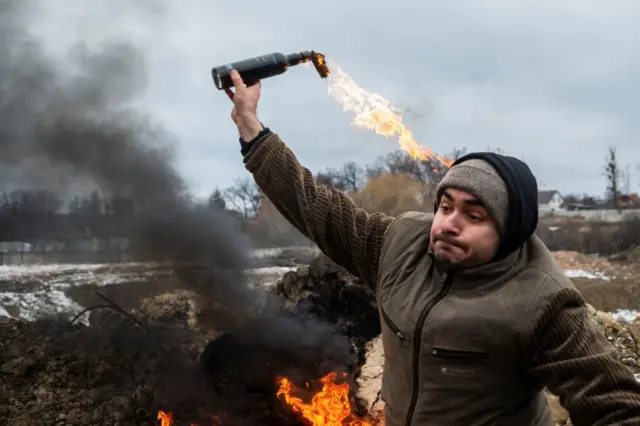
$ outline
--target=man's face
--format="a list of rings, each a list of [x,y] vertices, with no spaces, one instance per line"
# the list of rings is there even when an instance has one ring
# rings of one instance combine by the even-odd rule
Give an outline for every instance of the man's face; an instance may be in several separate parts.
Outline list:
[[[437,261],[447,267],[454,268],[467,268],[481,265],[490,261],[495,255],[499,246],[499,235],[495,223],[482,203],[475,196],[463,191],[450,188],[443,191],[438,209],[435,215],[431,228],[430,243]]]

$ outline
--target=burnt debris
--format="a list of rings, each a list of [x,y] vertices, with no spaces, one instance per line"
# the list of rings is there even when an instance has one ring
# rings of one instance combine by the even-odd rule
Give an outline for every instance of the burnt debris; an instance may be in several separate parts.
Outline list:
[[[287,377],[302,388],[307,381],[312,385],[307,397],[316,391],[317,379],[330,372],[346,372],[353,391],[357,389],[355,383],[364,360],[364,344],[372,336],[359,334],[380,327],[370,293],[355,279],[338,268],[321,271],[317,265],[327,263],[323,260],[292,273],[301,281],[301,285],[291,285],[293,278],[281,279],[278,288],[286,281],[298,291],[281,295],[282,309],[265,316],[245,320],[233,329],[222,331],[198,324],[197,294],[185,291],[163,294],[143,300],[138,308],[124,315],[121,309],[95,309],[90,312],[89,325],[71,324],[67,318],[51,318],[29,323],[0,318],[0,332],[2,336],[0,396],[5,396],[6,404],[0,397],[0,417],[17,426],[27,426],[43,420],[46,424],[65,420],[67,424],[140,425],[158,425],[157,415],[160,410],[174,414],[175,425],[192,423],[210,426],[213,415],[224,419],[224,425],[303,425],[301,418],[276,397],[279,377]],[[308,311],[308,298],[318,298],[321,307],[349,306],[350,310]],[[366,406],[352,393],[352,405],[356,413],[364,413]],[[225,316],[225,306],[219,306],[217,310],[210,310],[209,314]],[[107,296],[108,304],[96,296],[96,303],[110,305],[119,303]],[[339,288],[351,288],[346,299]]]

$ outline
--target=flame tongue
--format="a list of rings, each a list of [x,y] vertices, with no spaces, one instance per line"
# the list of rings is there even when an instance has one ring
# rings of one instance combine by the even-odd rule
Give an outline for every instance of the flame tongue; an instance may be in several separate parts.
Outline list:
[[[397,136],[400,146],[415,159],[419,160],[436,159],[448,168],[454,161],[433,153],[431,149],[420,146],[411,133],[402,122],[402,117],[398,114],[398,110],[387,100],[375,93],[369,93],[362,89],[352,78],[336,65],[332,63],[329,78],[330,82],[329,93],[335,99],[347,110],[354,112],[356,116],[351,124],[371,130],[386,137]]]
[[[372,424],[354,417],[349,399],[349,383],[336,383],[337,373],[333,372],[320,379],[323,388],[313,396],[310,403],[306,403],[300,398],[293,395],[296,389],[291,381],[287,378],[280,379],[280,386],[277,392],[277,397],[284,400],[294,411],[298,413],[313,426],[372,426]],[[161,426],[174,426],[172,412],[159,411],[157,418],[161,421]],[[223,423],[218,416],[214,416],[210,425],[218,425]]]
[[[173,414],[170,412],[166,412],[162,410],[158,412],[157,419],[161,422],[160,426],[174,426],[173,418]],[[220,423],[218,416],[214,416],[211,424],[214,425],[219,425]],[[190,425],[193,426],[197,426],[194,424]]]
[[[173,422],[173,418],[172,413],[168,413],[163,411],[159,411],[157,418],[157,419],[161,421],[161,426],[172,426]]]
[[[345,425],[354,426],[370,426],[370,424],[362,420],[353,419],[351,407],[349,400],[349,383],[335,384],[337,373],[333,372],[320,379],[322,386],[322,390],[315,394],[309,404],[305,403],[300,398],[293,396],[294,387],[290,380],[286,378],[280,379],[280,387],[277,393],[278,397],[283,399],[294,410],[299,413],[314,426],[341,426]]]

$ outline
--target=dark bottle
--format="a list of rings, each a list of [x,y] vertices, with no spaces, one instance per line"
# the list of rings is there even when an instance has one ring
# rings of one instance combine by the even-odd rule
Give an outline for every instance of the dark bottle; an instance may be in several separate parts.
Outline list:
[[[328,77],[329,71],[323,55],[313,51],[303,51],[286,55],[278,52],[239,61],[219,66],[212,69],[212,74],[215,85],[220,90],[227,88],[234,87],[229,74],[232,69],[236,69],[240,74],[244,82],[248,85],[253,84],[260,80],[282,74],[292,66],[311,61],[322,78]]]

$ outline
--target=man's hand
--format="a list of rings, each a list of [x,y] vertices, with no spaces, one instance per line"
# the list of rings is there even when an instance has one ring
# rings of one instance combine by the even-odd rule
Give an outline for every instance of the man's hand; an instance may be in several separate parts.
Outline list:
[[[237,126],[242,140],[248,142],[255,138],[263,128],[261,123],[257,116],[257,105],[260,97],[261,85],[260,81],[250,86],[246,86],[241,77],[238,71],[234,69],[230,71],[230,76],[234,86],[235,92],[228,88],[224,90],[228,96],[235,105],[230,116]]]

